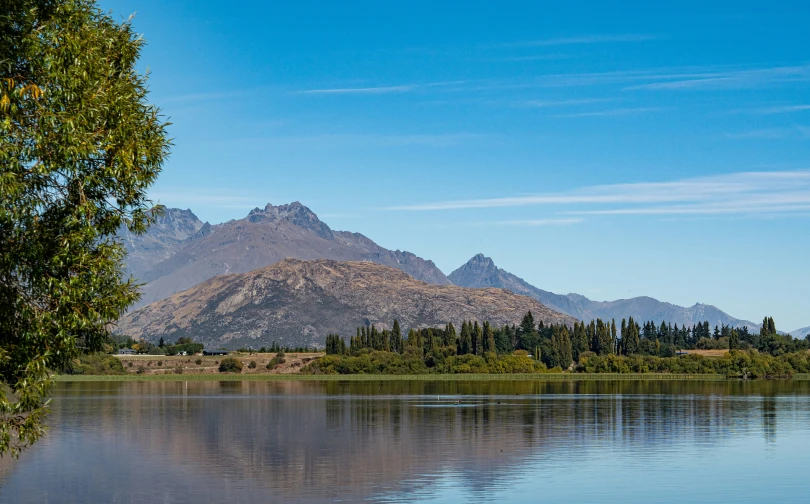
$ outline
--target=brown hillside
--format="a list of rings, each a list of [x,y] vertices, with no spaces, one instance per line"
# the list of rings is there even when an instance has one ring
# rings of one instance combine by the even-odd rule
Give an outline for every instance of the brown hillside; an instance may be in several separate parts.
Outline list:
[[[166,250],[152,246],[144,251],[153,242],[146,240],[153,232],[165,241],[163,227],[159,226],[128,246],[130,256],[139,260],[137,269],[130,267],[138,280],[147,283],[142,289],[142,299],[136,308],[168,297],[218,275],[247,272],[270,265],[286,258],[309,260],[324,258],[341,261],[359,261],[366,260],[400,269],[418,279],[437,284],[450,284],[449,280],[432,262],[403,251],[385,249],[361,234],[332,230],[309,209],[297,202],[288,205],[274,206],[269,204],[262,209],[255,208],[247,217],[214,226],[206,224],[188,238]]]
[[[217,276],[192,288],[128,314],[120,322],[118,331],[137,337],[156,339],[161,336],[170,341],[182,336],[189,336],[210,346],[263,346],[275,341],[288,345],[323,345],[327,333],[337,333],[347,337],[353,334],[357,326],[375,323],[379,329],[389,327],[396,318],[404,328],[438,326],[451,322],[460,324],[462,320],[487,320],[496,325],[519,323],[525,313],[532,310],[536,321],[573,324],[574,318],[551,310],[531,298],[500,289],[472,289],[449,285],[435,285],[416,280],[400,270],[368,262],[341,262],[323,259],[308,261],[286,259],[268,267],[241,274]]]

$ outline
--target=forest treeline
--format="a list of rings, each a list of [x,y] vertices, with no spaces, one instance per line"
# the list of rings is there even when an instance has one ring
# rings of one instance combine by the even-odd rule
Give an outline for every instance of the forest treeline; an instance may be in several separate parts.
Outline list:
[[[662,372],[756,377],[765,376],[786,376],[796,372],[810,372],[807,362],[808,339],[800,340],[778,333],[773,318],[765,318],[759,332],[750,332],[747,327],[716,326],[713,330],[707,321],[690,327],[650,322],[640,324],[631,317],[620,322],[596,320],[576,323],[572,326],[536,323],[530,311],[524,317],[520,325],[493,327],[489,322],[463,321],[459,331],[452,323],[442,328],[410,329],[405,337],[397,320],[390,329],[378,330],[374,325],[359,327],[348,343],[340,335],[330,334],[326,340],[326,356],[312,364],[309,371],[316,373],[388,373],[401,374],[430,372],[451,373],[537,372],[570,370],[585,372]],[[694,355],[677,355],[687,349],[728,349],[732,352],[723,358],[705,358]]]

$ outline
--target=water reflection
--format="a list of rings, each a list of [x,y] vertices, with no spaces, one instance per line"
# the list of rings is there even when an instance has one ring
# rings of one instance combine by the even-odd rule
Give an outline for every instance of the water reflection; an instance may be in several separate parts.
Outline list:
[[[0,502],[213,502],[326,501],[501,500],[536,502],[539,496],[576,502],[604,500],[610,489],[623,488],[621,502],[673,502],[694,490],[693,502],[755,501],[756,492],[744,491],[746,480],[731,489],[730,478],[703,488],[696,484],[711,463],[726,467],[747,456],[752,468],[762,456],[780,456],[773,465],[773,478],[792,479],[789,462],[808,441],[810,382],[379,382],[224,382],[63,383],[56,391],[50,435],[7,470],[0,485]],[[670,495],[659,491],[689,477],[691,487]],[[765,475],[761,463],[753,474],[760,481]]]

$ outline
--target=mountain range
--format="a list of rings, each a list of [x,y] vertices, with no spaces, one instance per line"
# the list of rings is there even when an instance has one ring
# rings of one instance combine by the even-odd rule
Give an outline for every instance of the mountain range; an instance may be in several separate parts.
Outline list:
[[[748,326],[754,331],[760,324],[733,317],[711,305],[701,304],[684,307],[646,297],[607,301],[593,301],[579,294],[557,294],[537,288],[515,275],[497,267],[492,259],[479,254],[447,276],[431,261],[405,251],[385,249],[362,234],[333,230],[300,202],[276,206],[271,204],[251,210],[244,218],[213,225],[199,220],[191,210],[168,209],[144,235],[134,235],[124,230],[119,234],[127,252],[127,267],[130,273],[143,284],[141,301],[133,308],[137,309],[154,302],[166,299],[218,276],[251,272],[277,263],[287,258],[303,260],[327,259],[335,261],[369,262],[398,269],[416,280],[439,286],[454,285],[467,288],[498,288],[531,298],[550,309],[578,320],[634,318],[639,321],[664,321],[688,326],[706,320],[712,325]]]
[[[713,306],[699,303],[689,307],[683,307],[648,297],[638,297],[605,302],[593,301],[579,294],[555,294],[535,287],[515,275],[497,267],[491,258],[478,254],[448,276],[453,283],[460,286],[477,288],[488,287],[504,288],[516,293],[531,297],[552,309],[586,321],[598,318],[605,320],[619,320],[632,316],[637,322],[652,321],[691,326],[699,322],[708,321],[712,327],[716,325],[747,326],[751,329],[759,328],[759,324],[735,318]]]
[[[203,223],[189,210],[169,209],[146,234],[138,236],[124,233],[123,240],[129,254],[128,269],[140,281],[146,284],[142,289],[142,297],[136,308],[167,297],[198,284],[217,275],[246,272],[264,267],[286,258],[309,259],[323,258],[344,261],[369,261],[397,268],[420,280],[439,285],[446,285],[451,283],[432,261],[420,258],[409,252],[393,251],[383,248],[362,234],[333,230],[299,201],[286,205],[274,206],[269,204],[262,208],[255,208],[245,218],[214,225]]]
[[[802,328],[793,331],[789,333],[789,334],[795,338],[803,339],[807,336],[810,336],[810,326]]]
[[[219,275],[184,291],[125,315],[119,322],[118,330],[131,336],[153,340],[163,337],[171,341],[185,335],[209,346],[269,346],[272,341],[291,346],[322,346],[326,334],[335,333],[348,337],[360,326],[374,324],[380,329],[390,328],[396,318],[405,329],[442,326],[449,322],[460,324],[465,320],[490,321],[493,325],[518,324],[529,310],[538,322],[572,325],[576,319],[551,310],[535,300],[503,289],[476,289],[447,285],[436,285],[417,280],[399,269],[368,262],[285,259],[270,266],[240,274]]]

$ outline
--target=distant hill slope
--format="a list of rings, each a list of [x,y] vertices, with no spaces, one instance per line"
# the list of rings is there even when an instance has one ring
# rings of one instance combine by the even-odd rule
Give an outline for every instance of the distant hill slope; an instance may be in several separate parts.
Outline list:
[[[247,273],[217,276],[192,288],[128,314],[120,320],[118,331],[132,336],[155,340],[162,336],[171,341],[186,335],[209,346],[225,345],[229,347],[269,345],[274,340],[287,345],[322,345],[327,333],[339,333],[348,339],[358,326],[372,323],[381,328],[389,327],[396,318],[403,328],[441,326],[449,322],[459,324],[464,320],[489,321],[497,325],[519,323],[526,312],[532,311],[537,322],[574,324],[574,318],[552,311],[533,299],[501,289],[472,289],[449,285],[434,285],[417,280],[397,269],[368,262],[341,262],[323,259],[308,261],[285,259],[270,266]]]
[[[723,324],[737,326],[747,326],[752,329],[759,329],[759,324],[735,318],[710,305],[698,304],[688,308],[660,301],[650,297],[641,297],[603,302],[593,301],[579,294],[558,295],[535,287],[515,275],[497,267],[490,258],[478,254],[448,276],[453,283],[460,286],[476,288],[492,287],[503,288],[519,294],[530,296],[552,309],[586,321],[598,318],[606,320],[627,318],[631,316],[638,321],[665,321],[682,325],[691,325],[708,320],[712,326]]]
[[[810,335],[810,326],[795,330],[789,333],[789,334],[795,338],[803,339],[805,336]]]
[[[140,235],[136,235],[123,228],[118,234],[127,252],[126,260],[128,272],[137,278],[142,278],[153,266],[170,257],[181,247],[184,241],[199,231],[204,225],[191,210],[168,208],[161,217],[157,218],[155,223],[150,227],[147,233]]]
[[[127,247],[129,251],[128,267],[144,283],[142,300],[136,307],[145,305],[191,287],[216,275],[245,272],[264,267],[286,258],[308,259],[365,260],[397,268],[420,280],[440,285],[451,283],[432,261],[420,258],[411,253],[385,249],[361,234],[332,230],[308,208],[298,202],[287,205],[275,206],[270,204],[253,210],[245,218],[216,225],[202,224],[191,213],[170,209],[166,214],[176,216],[174,227],[169,223],[153,226],[145,236],[129,239]],[[188,220],[179,224],[180,214]]]

